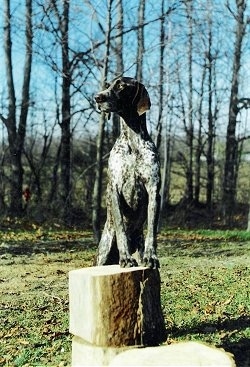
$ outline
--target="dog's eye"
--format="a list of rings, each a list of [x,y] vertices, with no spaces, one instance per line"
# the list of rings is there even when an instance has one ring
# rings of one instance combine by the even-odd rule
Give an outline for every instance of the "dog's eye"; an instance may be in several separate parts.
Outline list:
[[[116,84],[117,91],[118,90],[122,90],[124,87],[124,83],[121,82],[123,81],[118,80]]]

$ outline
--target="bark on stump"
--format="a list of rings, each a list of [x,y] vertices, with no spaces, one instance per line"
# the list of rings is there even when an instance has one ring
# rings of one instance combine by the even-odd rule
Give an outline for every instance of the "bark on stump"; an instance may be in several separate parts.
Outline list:
[[[160,280],[159,271],[142,267],[130,268],[121,268],[117,265],[76,269],[69,273],[70,320],[70,332],[75,336],[82,339],[84,343],[88,343],[94,347],[112,348],[138,346],[142,345],[151,346],[158,345],[166,339],[166,332],[160,302]]]

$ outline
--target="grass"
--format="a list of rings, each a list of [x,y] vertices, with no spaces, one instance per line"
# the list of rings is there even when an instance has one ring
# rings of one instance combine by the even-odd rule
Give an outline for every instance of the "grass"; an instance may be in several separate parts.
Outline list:
[[[176,232],[173,237],[169,236],[168,240],[164,242],[164,234],[162,235],[159,253],[161,260],[162,302],[166,323],[168,327],[170,340],[194,340],[206,342],[224,348],[234,354],[237,362],[237,366],[250,366],[250,271],[249,267],[250,251],[250,244],[246,239],[248,234],[240,233],[226,232],[223,238],[223,231],[189,232],[181,232],[180,237]]]
[[[95,255],[95,247],[88,232],[47,229],[36,227],[26,231],[18,229],[8,229],[0,233],[0,366],[70,366],[71,338],[68,332],[68,271],[85,266],[91,266]],[[238,367],[246,367],[250,365],[250,297],[249,293],[250,275],[249,265],[250,253],[250,239],[248,231],[190,231],[172,230],[162,232],[159,236],[159,247],[158,251],[161,263],[161,286],[162,306],[168,332],[168,343],[180,340],[197,340],[221,347],[234,354]]]

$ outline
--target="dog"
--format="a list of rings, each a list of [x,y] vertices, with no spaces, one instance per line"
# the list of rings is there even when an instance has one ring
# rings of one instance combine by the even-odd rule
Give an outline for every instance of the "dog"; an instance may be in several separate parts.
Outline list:
[[[97,265],[105,265],[118,264],[122,267],[129,267],[138,266],[137,262],[131,255],[137,251],[142,265],[151,268],[159,268],[159,262],[156,252],[156,240],[160,197],[159,193],[160,183],[160,163],[156,147],[149,135],[146,125],[146,111],[150,109],[151,102],[147,91],[143,84],[130,77],[120,77],[111,82],[106,89],[98,93],[95,97],[99,110],[109,114],[113,112],[120,116],[120,135],[117,139],[111,151],[108,163],[107,204],[107,218],[98,248],[97,259]],[[144,224],[147,219],[147,229],[145,241],[143,230]]]

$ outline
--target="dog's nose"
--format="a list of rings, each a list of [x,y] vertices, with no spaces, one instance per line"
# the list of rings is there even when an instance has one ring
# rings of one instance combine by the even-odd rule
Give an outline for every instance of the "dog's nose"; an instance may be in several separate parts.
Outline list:
[[[98,94],[94,97],[97,103],[101,103],[106,101],[106,96],[102,94]]]

